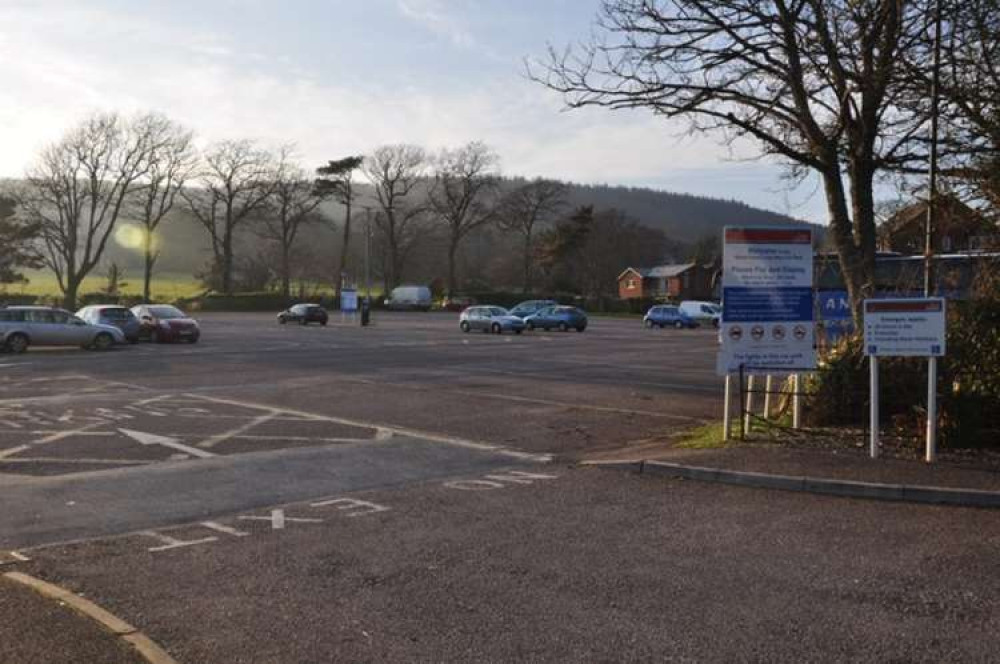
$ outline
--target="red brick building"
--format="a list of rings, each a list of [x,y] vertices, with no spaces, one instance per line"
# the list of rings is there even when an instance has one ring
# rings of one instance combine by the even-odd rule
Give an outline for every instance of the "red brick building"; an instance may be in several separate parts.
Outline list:
[[[642,298],[664,300],[707,300],[712,298],[713,288],[713,268],[692,263],[658,266],[650,268],[626,268],[618,277],[618,290],[620,299],[637,299]]]

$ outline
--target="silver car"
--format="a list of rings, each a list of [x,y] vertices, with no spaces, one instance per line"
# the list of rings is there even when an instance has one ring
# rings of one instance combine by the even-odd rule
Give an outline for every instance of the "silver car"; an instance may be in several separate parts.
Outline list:
[[[513,331],[519,335],[525,328],[525,323],[521,318],[512,315],[504,308],[497,306],[474,306],[466,309],[460,314],[460,327],[463,332],[468,332],[472,330],[478,330],[500,334],[504,331]]]
[[[105,350],[116,344],[122,344],[126,342],[123,332],[115,326],[96,324],[89,324],[68,311],[48,307],[30,306],[12,306],[0,308],[0,348],[15,353],[23,353],[30,345],[45,346],[60,346],[73,345],[100,350]]]

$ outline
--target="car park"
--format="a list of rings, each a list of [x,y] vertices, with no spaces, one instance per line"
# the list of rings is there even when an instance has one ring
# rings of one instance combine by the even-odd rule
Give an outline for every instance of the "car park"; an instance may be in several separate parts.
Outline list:
[[[577,307],[556,305],[544,308],[524,318],[527,329],[532,330],[539,328],[547,331],[554,328],[564,331],[575,329],[579,332],[583,332],[587,328],[588,321],[586,313]]]
[[[709,325],[718,328],[720,324],[722,313],[722,308],[718,303],[703,301],[682,301],[679,306],[679,310],[686,315],[700,324]]]
[[[551,300],[527,300],[518,304],[509,311],[510,314],[522,318],[522,319],[543,309],[558,305],[557,301]]]
[[[398,287],[392,290],[389,297],[384,302],[385,309],[404,311],[429,311],[432,306],[432,295],[430,289],[424,286],[417,286],[410,285]]]
[[[106,350],[115,344],[122,344],[126,342],[124,334],[118,327],[100,324],[90,324],[66,310],[39,306],[13,306],[0,308],[0,347],[12,353],[22,353],[30,346],[68,346],[73,345],[96,350]]]
[[[643,319],[643,323],[646,328],[660,327],[658,328],[673,327],[679,329],[692,329],[699,326],[698,322],[679,309],[679,307],[672,305],[655,305],[649,309]]]
[[[105,305],[89,305],[77,311],[76,316],[90,324],[107,325],[116,327],[120,329],[129,343],[137,343],[139,339],[140,325],[139,321],[129,308],[119,305],[107,304]]]
[[[200,337],[200,329],[196,321],[177,308],[171,305],[153,304],[144,304],[133,307],[132,312],[138,319],[140,324],[140,338],[156,343],[161,342],[187,341],[189,343],[196,343]]]
[[[317,304],[307,304],[296,304],[277,315],[278,322],[281,324],[292,323],[298,323],[304,326],[314,322],[326,327],[328,320],[328,313],[323,307]]]
[[[521,318],[512,315],[504,308],[497,306],[474,306],[464,310],[460,316],[460,329],[464,332],[469,332],[473,330],[478,330],[500,334],[505,331],[512,331],[519,334],[525,329],[525,323]]]

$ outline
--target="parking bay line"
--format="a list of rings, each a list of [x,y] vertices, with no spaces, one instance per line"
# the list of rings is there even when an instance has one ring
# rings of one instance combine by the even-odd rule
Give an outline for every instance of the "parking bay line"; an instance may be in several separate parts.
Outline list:
[[[325,421],[354,427],[369,428],[376,431],[376,436],[373,442],[391,439],[387,432],[393,435],[422,439],[449,445],[493,453],[520,459],[538,462],[549,462],[552,455],[523,452],[496,445],[486,444],[455,437],[399,427],[380,425],[372,423],[316,414],[285,408],[279,408],[229,399],[192,394],[187,395],[207,401],[269,411],[276,414],[283,413],[299,416],[314,421]]]

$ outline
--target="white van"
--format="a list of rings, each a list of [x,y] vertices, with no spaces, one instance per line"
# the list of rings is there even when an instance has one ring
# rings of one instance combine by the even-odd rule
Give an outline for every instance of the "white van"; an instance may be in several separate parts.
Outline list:
[[[411,310],[430,311],[432,303],[432,295],[430,289],[424,286],[416,286],[408,285],[398,287],[392,290],[389,298],[384,301],[385,308],[392,310]]]
[[[679,306],[680,312],[704,325],[711,325],[717,329],[720,324],[722,312],[722,306],[716,303],[704,301],[683,301]]]

